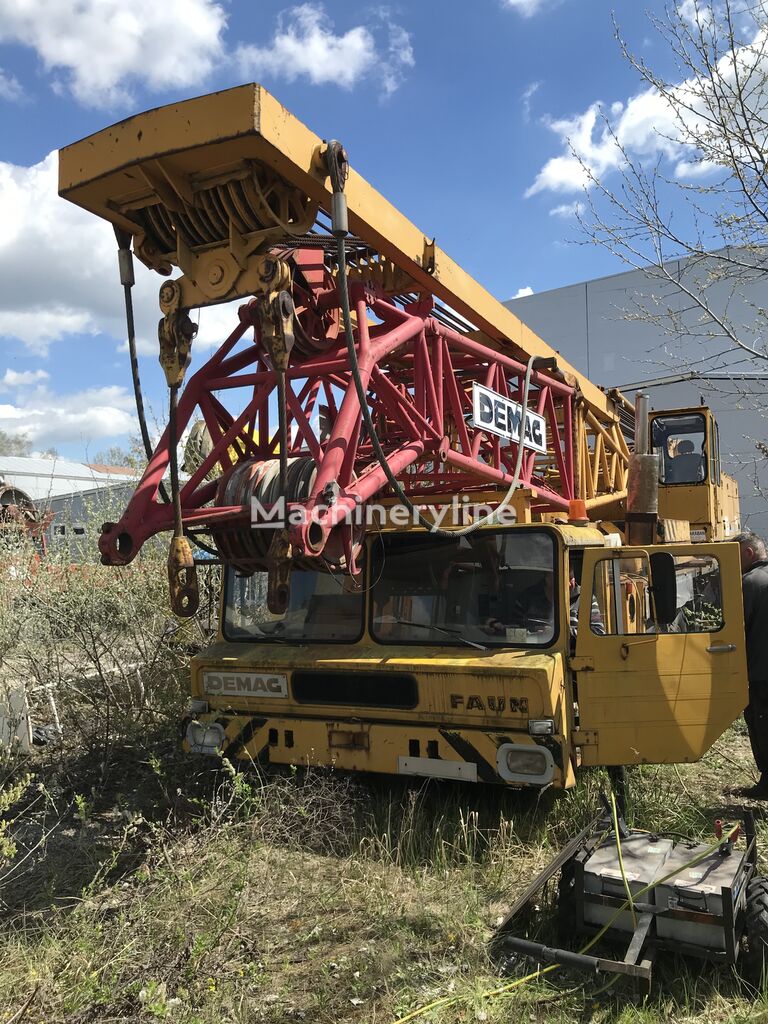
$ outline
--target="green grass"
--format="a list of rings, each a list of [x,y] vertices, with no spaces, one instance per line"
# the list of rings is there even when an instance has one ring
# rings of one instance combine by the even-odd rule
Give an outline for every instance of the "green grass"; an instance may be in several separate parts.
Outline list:
[[[489,954],[489,939],[513,899],[555,852],[592,817],[604,776],[600,771],[584,772],[574,792],[535,796],[496,789],[304,771],[236,774],[181,758],[170,741],[160,739],[154,750],[133,746],[114,751],[113,770],[94,779],[87,759],[37,769],[37,780],[57,792],[17,817],[21,856],[45,826],[61,819],[46,841],[0,888],[5,905],[0,956],[0,1020],[9,1021],[27,1003],[23,1021],[86,1021],[270,1022],[388,1022],[443,996],[457,999],[424,1015],[425,1021],[679,1022],[768,1021],[768,1003],[748,996],[730,971],[660,954],[651,997],[643,1000],[623,981],[596,995],[604,981],[561,970],[494,999],[483,995],[525,973],[502,975]],[[716,809],[733,803],[732,789],[749,781],[749,752],[743,734],[734,728],[698,766],[642,768],[631,773],[632,809],[637,825],[710,836]],[[539,933],[551,938],[551,906],[544,902]]]

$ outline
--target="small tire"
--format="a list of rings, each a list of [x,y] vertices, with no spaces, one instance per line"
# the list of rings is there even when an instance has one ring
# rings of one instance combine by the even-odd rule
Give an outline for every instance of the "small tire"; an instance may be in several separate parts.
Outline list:
[[[756,874],[748,884],[746,898],[746,918],[740,969],[743,978],[751,985],[758,989],[762,988],[764,980],[768,975],[768,878]]]

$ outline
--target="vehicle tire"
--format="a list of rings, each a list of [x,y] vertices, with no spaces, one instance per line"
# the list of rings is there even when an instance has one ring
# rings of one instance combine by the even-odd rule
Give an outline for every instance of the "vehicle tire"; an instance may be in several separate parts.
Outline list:
[[[762,988],[764,977],[768,977],[768,878],[756,874],[747,887],[745,933],[743,939],[740,960],[740,972],[746,981],[757,988]]]
[[[562,867],[558,884],[558,899],[556,925],[559,940],[572,939],[574,933],[576,908],[575,877],[575,861],[571,858]]]

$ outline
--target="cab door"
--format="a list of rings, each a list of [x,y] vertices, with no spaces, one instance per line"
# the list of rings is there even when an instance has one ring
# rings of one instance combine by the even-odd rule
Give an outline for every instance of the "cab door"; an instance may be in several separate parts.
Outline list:
[[[747,704],[747,679],[739,548],[733,543],[589,549],[585,550],[578,614],[578,629],[572,666],[575,671],[578,727],[574,742],[581,747],[583,765],[601,765],[697,761],[738,716]],[[651,557],[654,552],[664,552],[674,557],[677,615],[671,624],[655,622]]]

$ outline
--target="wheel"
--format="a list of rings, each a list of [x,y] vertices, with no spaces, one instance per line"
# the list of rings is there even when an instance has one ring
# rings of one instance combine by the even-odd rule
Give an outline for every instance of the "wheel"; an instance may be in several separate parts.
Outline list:
[[[573,859],[569,859],[562,867],[558,885],[558,899],[556,923],[559,940],[572,939],[574,931],[576,905],[575,882],[575,863]]]
[[[746,906],[746,921],[742,952],[740,957],[741,973],[746,980],[757,988],[761,987],[768,963],[768,878],[756,874],[747,887]]]

